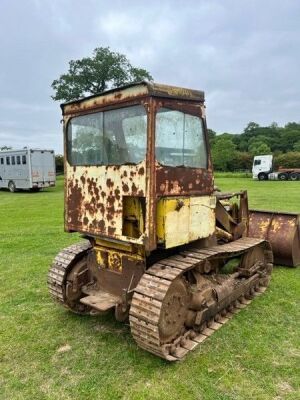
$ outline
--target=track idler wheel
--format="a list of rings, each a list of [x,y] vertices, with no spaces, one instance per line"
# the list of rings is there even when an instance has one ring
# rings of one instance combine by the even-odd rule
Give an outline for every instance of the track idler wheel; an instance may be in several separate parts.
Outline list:
[[[170,286],[166,295],[162,302],[159,321],[158,325],[160,338],[161,343],[167,343],[179,336],[184,326],[187,315],[189,304],[189,300],[190,298],[187,284],[183,278],[177,278]]]
[[[66,304],[74,313],[81,314],[89,314],[92,309],[88,306],[80,303],[80,299],[83,295],[81,290],[82,286],[89,282],[89,272],[87,268],[87,257],[85,256],[73,266],[67,276],[64,288],[65,294],[65,300]]]

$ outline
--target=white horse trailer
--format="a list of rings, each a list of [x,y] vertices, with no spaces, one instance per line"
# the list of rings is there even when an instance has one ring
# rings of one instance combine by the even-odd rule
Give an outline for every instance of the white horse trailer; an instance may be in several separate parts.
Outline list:
[[[0,151],[0,188],[7,188],[12,192],[18,189],[26,189],[39,190],[46,187],[55,186],[56,179],[55,164],[55,155],[53,150],[27,149],[21,150],[12,150]]]

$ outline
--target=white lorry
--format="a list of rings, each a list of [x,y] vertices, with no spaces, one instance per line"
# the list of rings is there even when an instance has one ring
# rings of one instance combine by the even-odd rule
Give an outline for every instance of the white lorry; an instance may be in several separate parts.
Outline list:
[[[46,187],[55,186],[56,179],[55,162],[55,155],[53,150],[29,149],[24,149],[20,150],[10,150],[0,151],[0,188],[8,188],[11,192],[15,192],[18,189],[29,189],[38,191],[39,190]]]
[[[273,164],[273,155],[259,155],[254,157],[253,163],[252,170],[253,179],[264,180],[294,180],[292,181],[300,180],[300,168],[288,168],[278,167],[278,171],[274,171]]]

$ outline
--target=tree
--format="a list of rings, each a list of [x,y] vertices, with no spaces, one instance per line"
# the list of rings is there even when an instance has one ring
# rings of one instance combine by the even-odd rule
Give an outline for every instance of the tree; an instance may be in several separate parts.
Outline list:
[[[112,52],[109,47],[101,47],[94,50],[92,57],[88,57],[77,60],[71,60],[69,63],[69,69],[66,74],[62,74],[59,78],[53,81],[51,86],[56,93],[51,97],[55,100],[64,101],[76,100],[87,95],[100,93],[107,89],[114,88],[136,81],[149,80],[153,79],[149,72],[142,68],[133,67],[126,56],[116,52]]]
[[[10,146],[5,146],[7,145],[0,147],[0,150],[3,151],[7,150],[11,150],[13,148]]]
[[[58,174],[62,174],[64,171],[64,160],[63,155],[56,154],[55,156],[56,172]]]
[[[213,164],[216,170],[223,171],[231,171],[234,169],[234,165],[233,160],[235,156],[235,152],[236,146],[231,139],[228,134],[217,136],[215,142],[212,148],[212,154]]]
[[[300,140],[296,142],[293,147],[293,150],[297,152],[300,152]]]
[[[266,155],[271,153],[271,149],[270,148],[267,144],[262,141],[258,140],[259,141],[255,141],[250,144],[249,149],[250,154],[254,156],[257,155]]]

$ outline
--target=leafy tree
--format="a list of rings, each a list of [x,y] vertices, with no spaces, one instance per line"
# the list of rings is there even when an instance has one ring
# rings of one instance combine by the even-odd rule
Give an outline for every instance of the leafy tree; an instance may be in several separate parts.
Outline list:
[[[249,151],[251,155],[255,156],[256,155],[264,155],[272,153],[270,148],[267,144],[262,141],[254,141],[249,147]]]
[[[212,144],[217,135],[216,132],[211,129],[207,129],[208,137],[210,143]]]
[[[62,101],[68,101],[77,99],[87,95],[99,93],[107,89],[114,88],[136,81],[153,79],[149,72],[142,68],[133,67],[126,56],[116,52],[112,52],[109,47],[102,47],[94,49],[92,57],[86,57],[79,60],[71,60],[69,63],[69,69],[67,73],[63,74],[57,79],[53,81],[51,85],[55,92],[52,99]]]
[[[63,173],[64,171],[64,160],[63,155],[56,154],[55,156],[56,172],[57,173]]]
[[[13,148],[10,146],[5,146],[7,145],[0,147],[0,150],[3,151],[7,150],[11,150]]]
[[[288,168],[299,168],[300,164],[300,152],[288,152],[275,157],[274,164],[275,164],[275,168],[281,167]]]
[[[254,122],[249,122],[245,129],[244,128],[244,133],[246,134],[253,133],[259,128],[259,124],[258,124]]]
[[[220,136],[216,138],[214,146],[212,148],[212,157],[214,166],[216,170],[225,171],[230,171],[234,169],[234,165],[233,160],[234,159],[236,146],[228,135],[220,135]]]
[[[242,170],[251,170],[253,159],[252,155],[250,153],[246,152],[235,151],[233,162],[233,170],[237,171],[237,170],[241,171]]]
[[[294,144],[293,149],[294,151],[299,152],[300,152],[300,140],[299,140]]]

